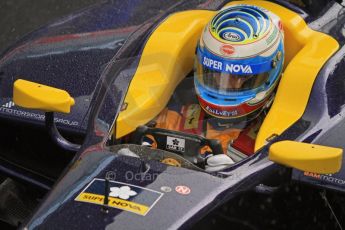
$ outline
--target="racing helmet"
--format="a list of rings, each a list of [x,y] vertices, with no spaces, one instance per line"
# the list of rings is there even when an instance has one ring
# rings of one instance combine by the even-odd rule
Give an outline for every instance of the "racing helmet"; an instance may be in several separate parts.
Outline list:
[[[272,95],[281,75],[284,61],[284,34],[282,24],[278,16],[263,8],[251,5],[245,5],[241,4],[224,8],[217,13],[204,29],[197,47],[194,72],[194,82],[197,96],[201,107],[209,114],[214,117],[225,119],[231,122],[242,121],[248,121],[258,115],[272,100]]]

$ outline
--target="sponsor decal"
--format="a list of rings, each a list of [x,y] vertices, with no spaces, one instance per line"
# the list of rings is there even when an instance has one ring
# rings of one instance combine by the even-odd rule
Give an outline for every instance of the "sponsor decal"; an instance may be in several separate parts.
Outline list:
[[[222,71],[223,63],[218,61],[216,61],[206,57],[204,57],[203,60],[203,65],[211,68],[217,70]]]
[[[176,150],[174,151],[184,152],[185,150],[185,139],[173,137],[167,136],[167,139],[166,148],[170,150]]]
[[[180,186],[176,186],[175,191],[178,193],[182,195],[186,195],[190,194],[191,190],[190,188],[184,185],[178,185]]]
[[[266,40],[266,44],[269,45],[275,40],[277,36],[278,30],[275,26],[274,29],[272,33]]]
[[[320,179],[320,177],[321,175],[316,173],[306,172],[304,172],[304,175],[310,177],[317,178],[315,179]]]
[[[197,134],[201,134],[203,130],[203,126],[204,112],[201,108],[199,104],[191,104],[189,105],[183,106],[182,111],[183,116],[182,117],[180,124],[180,130],[187,133]]]
[[[253,72],[252,68],[250,65],[234,64],[226,64],[228,63],[222,64],[224,63],[215,60],[209,59],[211,58],[204,57],[203,60],[203,65],[212,69],[220,71],[223,71],[223,67],[225,67],[225,69],[224,71],[231,73],[237,73],[252,74]]]
[[[171,158],[166,158],[161,161],[161,162],[165,164],[177,167],[181,167],[181,163],[175,159]]]
[[[251,113],[262,107],[263,104],[266,103],[267,99],[264,100],[254,105],[250,105],[246,103],[241,104],[237,106],[221,106],[210,103],[205,100],[199,96],[198,95],[198,99],[202,108],[209,114],[218,117],[223,118],[223,117],[227,118],[232,117],[239,117],[250,114]]]
[[[109,196],[114,197],[119,197],[121,199],[127,200],[132,196],[134,196],[138,194],[134,191],[128,186],[122,186],[120,187],[110,187],[110,191]]]
[[[171,192],[172,191],[171,187],[166,186],[162,186],[161,188],[161,192],[162,191],[166,193]]]
[[[207,105],[205,108],[205,110],[212,114],[219,116],[228,117],[236,116],[238,115],[238,111],[237,110],[229,111],[223,110],[219,110],[215,108],[212,108]]]
[[[199,49],[198,54],[199,61],[202,65],[203,66],[208,68],[209,69],[214,70],[218,72],[222,72],[242,74],[259,74],[265,72],[271,71],[272,69],[272,64],[271,60],[268,60],[263,62],[251,63],[250,65],[241,63],[237,60],[230,58],[225,58],[221,59],[208,51],[206,49],[204,50]],[[276,27],[274,28],[278,31]]]
[[[188,106],[187,107],[185,116],[184,129],[197,129],[199,125],[199,120],[201,109],[199,105],[197,104],[192,104]]]
[[[227,45],[222,45],[220,48],[221,55],[222,54],[228,56],[230,56],[235,53],[235,48],[233,46],[226,44]]]
[[[137,186],[116,181],[109,181],[109,186],[110,188],[108,200],[108,207],[122,210],[131,212],[140,215],[145,216],[154,206],[159,200],[162,197],[163,193],[145,188]],[[75,201],[89,203],[97,205],[104,205],[104,201],[105,197],[104,193],[105,189],[105,179],[93,179],[86,187],[75,199]]]
[[[228,65],[227,63],[226,67],[226,71],[232,73],[245,73],[249,74],[253,73],[252,69],[250,65],[246,65],[232,64]]]
[[[303,175],[307,177],[311,177],[318,180],[325,181],[332,184],[341,185],[345,185],[345,180],[338,178],[332,176],[334,175],[330,174],[320,174],[309,172],[304,172],[304,174]]]
[[[6,108],[10,108],[16,105],[14,103],[13,101],[9,101],[9,102],[1,106]]]
[[[222,37],[224,37],[222,38],[229,41],[233,41],[235,42],[240,40],[241,38],[239,34],[232,32],[225,32]]]
[[[0,112],[9,114],[14,116],[21,117],[43,121],[45,120],[45,116],[44,114],[40,114],[27,111],[24,111],[13,108],[11,108],[15,106],[15,104],[11,101],[5,104],[0,107]],[[78,126],[80,122],[76,121],[72,121],[67,119],[59,118],[55,117],[54,120],[57,123],[59,123],[70,126]]]

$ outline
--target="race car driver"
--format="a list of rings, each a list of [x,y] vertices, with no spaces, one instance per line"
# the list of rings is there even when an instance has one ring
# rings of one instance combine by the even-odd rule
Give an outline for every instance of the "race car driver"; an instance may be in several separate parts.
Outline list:
[[[218,12],[205,27],[197,47],[194,72],[194,90],[185,91],[183,98],[193,98],[195,102],[183,102],[175,99],[182,96],[177,91],[166,108],[155,119],[156,127],[201,135],[209,139],[219,139],[225,154],[213,155],[211,149],[207,147],[200,152],[207,158],[206,169],[210,171],[219,170],[254,153],[255,138],[264,116],[273,99],[275,90],[282,73],[284,58],[284,35],[281,22],[278,16],[265,9],[250,5],[240,5],[227,7]]]

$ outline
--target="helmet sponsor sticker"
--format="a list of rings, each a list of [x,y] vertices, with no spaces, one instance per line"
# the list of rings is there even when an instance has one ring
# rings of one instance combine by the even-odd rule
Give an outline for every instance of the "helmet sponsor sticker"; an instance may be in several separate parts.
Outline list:
[[[266,44],[269,45],[275,41],[278,37],[278,31],[277,27],[274,27],[274,29],[272,33],[266,40]]]
[[[163,193],[142,187],[116,181],[109,181],[108,204],[105,204],[105,188],[106,184],[104,179],[98,179],[96,178],[88,184],[85,188],[75,199],[75,201],[88,203],[92,204],[99,205],[131,212],[140,215],[144,216],[150,211],[163,195]]]
[[[185,139],[173,137],[167,136],[167,140],[166,147],[167,149],[176,151],[181,152],[185,152]]]
[[[216,117],[223,118],[235,118],[247,115],[263,107],[264,104],[266,103],[267,99],[265,99],[256,104],[252,105],[246,104],[248,103],[243,103],[239,105],[235,106],[222,106],[213,104],[208,102],[199,96],[198,95],[198,99],[202,108],[209,114]]]
[[[211,108],[210,106],[206,105],[205,108],[205,110],[211,114],[218,116],[227,117],[231,117],[236,116],[238,115],[238,111],[236,110],[229,111],[223,110],[219,110],[216,108]]]
[[[201,49],[199,48],[197,53],[199,61],[203,66],[209,69],[214,70],[218,72],[224,72],[234,74],[245,75],[254,74],[258,74],[271,71],[273,67],[272,66],[272,59],[271,57],[261,60],[257,62],[245,63],[243,61],[229,58],[219,57],[211,53],[205,49]]]
[[[226,44],[227,45],[222,45],[220,48],[220,52],[224,55],[230,56],[235,53],[235,48],[233,46]]]
[[[234,32],[225,32],[222,37],[224,37],[222,38],[228,41],[232,41],[234,42],[239,41],[241,40],[241,36],[238,34]]]
[[[232,73],[238,73],[240,72],[245,73],[252,74],[253,72],[250,65],[245,65],[233,64],[229,64],[231,65],[226,65],[226,71]]]
[[[214,69],[217,70],[222,71],[223,67],[223,63],[219,61],[214,60],[206,57],[204,57],[203,60],[203,65],[212,68],[210,69]]]
[[[225,71],[231,73],[242,73],[249,74],[253,73],[252,69],[250,65],[234,64],[225,64]],[[203,65],[209,67],[216,70],[223,71],[223,63],[218,61],[213,60],[206,57],[204,57],[203,61]]]

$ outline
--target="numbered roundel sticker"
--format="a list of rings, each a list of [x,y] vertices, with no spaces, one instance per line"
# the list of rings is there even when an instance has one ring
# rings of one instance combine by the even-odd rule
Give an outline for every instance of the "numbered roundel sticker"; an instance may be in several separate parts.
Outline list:
[[[178,185],[180,186],[176,186],[175,191],[180,194],[182,195],[186,195],[190,194],[191,190],[189,187],[182,185]]]

